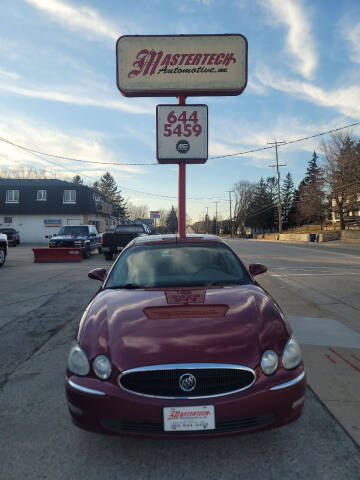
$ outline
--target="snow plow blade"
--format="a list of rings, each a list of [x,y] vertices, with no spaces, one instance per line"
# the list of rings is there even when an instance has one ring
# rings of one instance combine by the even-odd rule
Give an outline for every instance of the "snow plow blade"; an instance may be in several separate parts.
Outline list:
[[[33,248],[34,258],[34,263],[57,262],[71,262],[82,261],[83,257],[81,248],[53,248],[42,247],[38,248]]]

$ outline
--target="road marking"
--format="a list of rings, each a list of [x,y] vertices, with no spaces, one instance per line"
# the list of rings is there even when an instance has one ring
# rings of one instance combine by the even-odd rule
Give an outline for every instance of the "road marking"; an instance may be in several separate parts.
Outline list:
[[[359,368],[348,360],[335,350],[330,347],[329,346],[329,350],[340,358],[357,371],[360,372],[360,368]]]
[[[327,276],[325,277],[334,276],[352,276],[352,275],[356,276],[360,276],[360,272],[358,273],[306,273],[300,274],[294,273],[278,274],[268,273],[273,277],[287,277],[306,276]]]
[[[350,355],[356,360],[360,362],[360,357],[359,359],[356,355],[352,354]]]
[[[330,361],[335,364],[336,364],[336,361],[328,354],[324,354],[325,357]]]

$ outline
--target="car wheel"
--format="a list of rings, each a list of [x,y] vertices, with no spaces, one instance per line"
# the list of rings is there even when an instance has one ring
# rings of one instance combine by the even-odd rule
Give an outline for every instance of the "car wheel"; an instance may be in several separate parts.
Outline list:
[[[5,250],[4,248],[0,247],[0,267],[5,263],[6,255]]]
[[[113,254],[111,253],[105,253],[104,255],[106,260],[112,260],[113,256]]]
[[[83,257],[84,259],[88,259],[90,256],[90,247],[85,247],[83,251]]]
[[[16,241],[11,244],[15,247],[17,246],[17,242]]]

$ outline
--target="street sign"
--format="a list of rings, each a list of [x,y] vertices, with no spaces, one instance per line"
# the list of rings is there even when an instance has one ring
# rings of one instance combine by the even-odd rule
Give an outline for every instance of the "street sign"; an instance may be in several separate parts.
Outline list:
[[[207,105],[157,105],[157,156],[158,162],[162,164],[181,163],[205,163],[208,157],[208,109]]]
[[[158,211],[150,211],[150,218],[151,218],[155,219],[160,218],[160,212]]]
[[[225,34],[223,35],[179,35],[171,36],[161,35],[123,36],[118,39],[116,44],[117,66],[117,85],[121,93],[126,97],[157,96],[175,96],[240,95],[247,85],[247,39],[241,34]]]

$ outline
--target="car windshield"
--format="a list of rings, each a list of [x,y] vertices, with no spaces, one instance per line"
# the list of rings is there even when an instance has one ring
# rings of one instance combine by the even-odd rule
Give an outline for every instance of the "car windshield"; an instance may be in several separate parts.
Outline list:
[[[245,284],[252,283],[249,275],[236,256],[229,248],[220,244],[168,244],[166,245],[148,245],[138,246],[125,250],[114,266],[107,282],[105,288],[133,288],[199,286],[212,286],[217,285],[222,286],[234,284]]]
[[[58,235],[87,235],[88,233],[88,228],[85,226],[64,226],[59,230]]]

